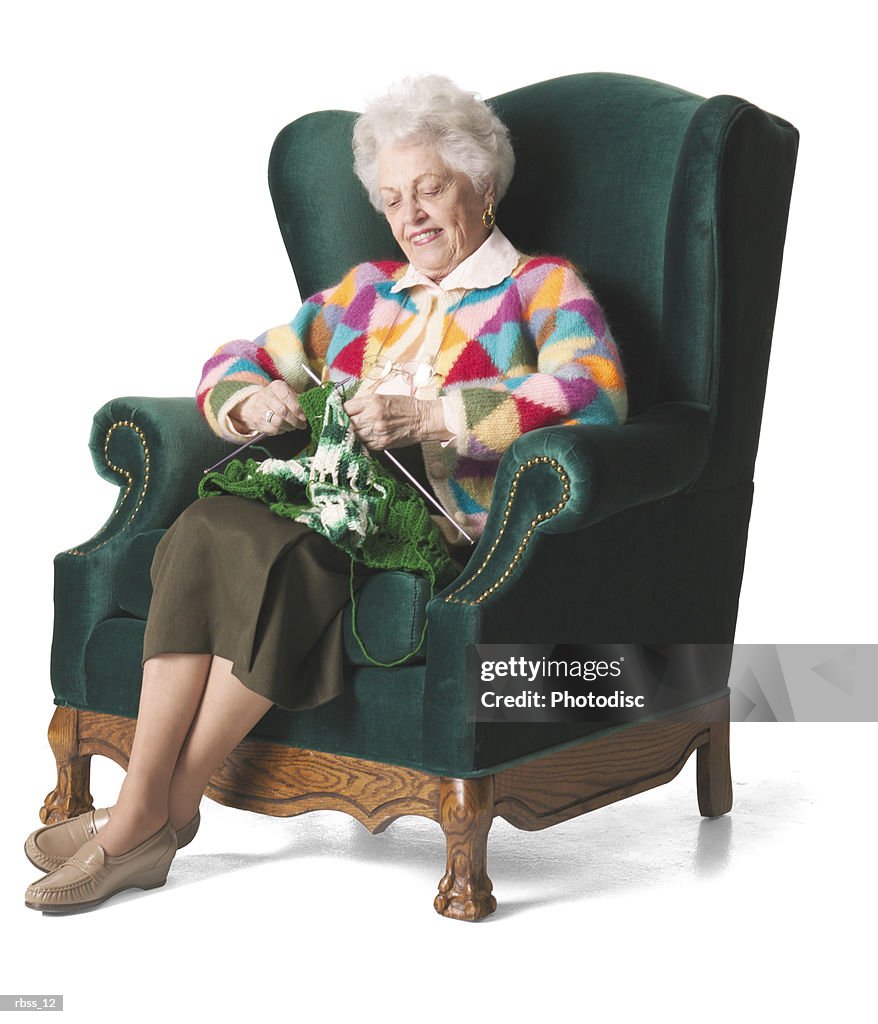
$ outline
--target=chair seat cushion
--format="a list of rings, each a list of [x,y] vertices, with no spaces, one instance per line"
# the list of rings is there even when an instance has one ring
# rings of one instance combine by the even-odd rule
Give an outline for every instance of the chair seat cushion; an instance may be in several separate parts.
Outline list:
[[[292,746],[332,752],[418,768],[422,767],[423,711],[425,665],[412,664],[390,670],[346,666],[344,673],[344,692],[338,697],[314,709],[294,712],[276,706],[260,721],[252,734]],[[75,705],[91,711],[133,718],[137,717],[142,678],[141,661],[145,623],[141,619],[114,617],[100,622],[90,637],[85,654],[86,689],[85,700]]]
[[[362,648],[354,633],[354,610],[350,605],[345,609],[343,623],[343,639],[346,660],[352,665],[369,666],[375,663],[368,656],[380,663],[389,664],[404,658],[418,647],[426,618],[426,606],[430,596],[430,583],[420,576],[400,571],[377,573],[368,579],[359,590],[356,601],[356,629],[362,641]],[[137,619],[146,620],[152,592],[150,569],[156,547],[166,531],[158,529],[145,532],[134,537],[117,564],[115,583],[115,595],[121,610]],[[412,658],[412,662],[424,662],[424,644]]]

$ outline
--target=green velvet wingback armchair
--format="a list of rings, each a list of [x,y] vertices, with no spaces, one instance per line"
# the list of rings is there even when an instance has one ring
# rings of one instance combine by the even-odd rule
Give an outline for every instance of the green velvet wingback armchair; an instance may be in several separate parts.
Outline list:
[[[700,813],[719,815],[731,808],[726,679],[701,679],[673,695],[671,710],[619,728],[594,722],[478,723],[467,720],[466,647],[474,643],[731,643],[734,635],[753,487],[752,482],[798,136],[792,125],[734,96],[702,97],[641,78],[602,73],[569,76],[510,92],[493,100],[514,138],[517,174],[498,214],[501,227],[521,251],[565,255],[582,268],[607,313],[628,374],[631,415],[625,426],[553,427],[528,432],[511,447],[501,463],[486,530],[461,578],[431,599],[422,580],[399,572],[374,576],[361,591],[357,622],[370,654],[389,662],[412,648],[427,618],[427,643],[419,658],[390,670],[367,663],[346,622],[346,687],[341,698],[299,714],[274,708],[215,775],[207,794],[222,803],[282,816],[325,807],[347,811],[376,833],[401,814],[419,814],[437,820],[446,833],[449,860],[434,905],[444,915],[475,921],[496,907],[486,868],[487,835],[495,814],[524,829],[539,829],[670,780],[695,750]],[[110,400],[95,416],[90,444],[97,472],[121,488],[114,512],[92,539],[55,557],[55,620],[51,672],[56,708],[49,735],[58,765],[58,781],[40,813],[44,823],[89,810],[89,761],[96,752],[127,765],[138,705],[143,631],[150,598],[149,568],[157,540],[195,495],[202,470],[231,450],[208,430],[192,398],[128,398]],[[350,136],[355,114],[333,110],[303,117],[281,130],[270,155],[269,182],[280,227],[302,297],[327,287],[360,260],[399,257],[385,222],[370,206],[351,168]],[[291,438],[271,442],[278,455]]]

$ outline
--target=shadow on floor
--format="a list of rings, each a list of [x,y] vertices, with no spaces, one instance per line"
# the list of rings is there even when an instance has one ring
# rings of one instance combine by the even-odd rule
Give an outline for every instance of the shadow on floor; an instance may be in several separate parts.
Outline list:
[[[788,781],[735,785],[735,805],[729,815],[711,820],[698,816],[693,777],[688,781],[681,775],[671,784],[540,832],[523,833],[500,819],[495,820],[488,841],[488,871],[499,894],[497,912],[489,920],[502,920],[522,911],[558,902],[601,897],[710,877],[727,870],[736,855],[753,852],[800,826],[809,797],[804,788]],[[355,820],[339,812],[321,811],[290,819],[276,819],[204,803],[202,833],[176,858],[168,884],[179,887],[262,865],[290,862],[291,867],[309,857],[350,859],[417,873],[433,891],[445,868],[445,842],[438,824],[412,816],[396,820],[384,833],[374,836]]]

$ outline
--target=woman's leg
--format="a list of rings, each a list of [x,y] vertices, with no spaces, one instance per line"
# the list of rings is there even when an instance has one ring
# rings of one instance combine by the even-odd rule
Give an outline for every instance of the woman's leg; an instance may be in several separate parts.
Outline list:
[[[209,654],[163,654],[147,660],[144,665],[143,684],[134,742],[127,772],[109,822],[100,832],[100,844],[109,855],[123,854],[156,832],[170,816],[171,781],[175,779],[175,806],[190,806],[199,779],[204,779],[193,808],[186,821],[191,820],[211,773],[272,705],[271,701],[247,689],[231,673],[232,662]],[[182,759],[179,774],[176,768],[191,735],[195,745]],[[174,817],[171,825],[180,826],[186,823]]]
[[[180,752],[169,787],[168,810],[172,827],[179,829],[194,817],[211,776],[222,763],[273,705],[272,701],[245,687],[232,672],[232,661],[216,656],[213,661],[207,687],[193,723]]]
[[[115,855],[126,852],[157,831],[168,818],[167,797],[169,784],[178,755],[202,698],[213,656],[209,654],[161,654],[144,662],[142,687],[135,733],[128,768],[109,822],[100,832],[100,841],[106,852]]]

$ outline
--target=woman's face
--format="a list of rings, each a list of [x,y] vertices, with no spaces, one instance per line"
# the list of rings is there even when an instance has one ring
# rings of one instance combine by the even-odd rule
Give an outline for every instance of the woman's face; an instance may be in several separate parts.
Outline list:
[[[483,196],[478,195],[467,175],[450,172],[433,147],[421,144],[384,146],[378,157],[379,186],[384,205],[384,211],[395,238],[412,266],[434,281],[440,281],[484,242],[490,231],[482,224],[482,215],[493,195],[492,189]]]

